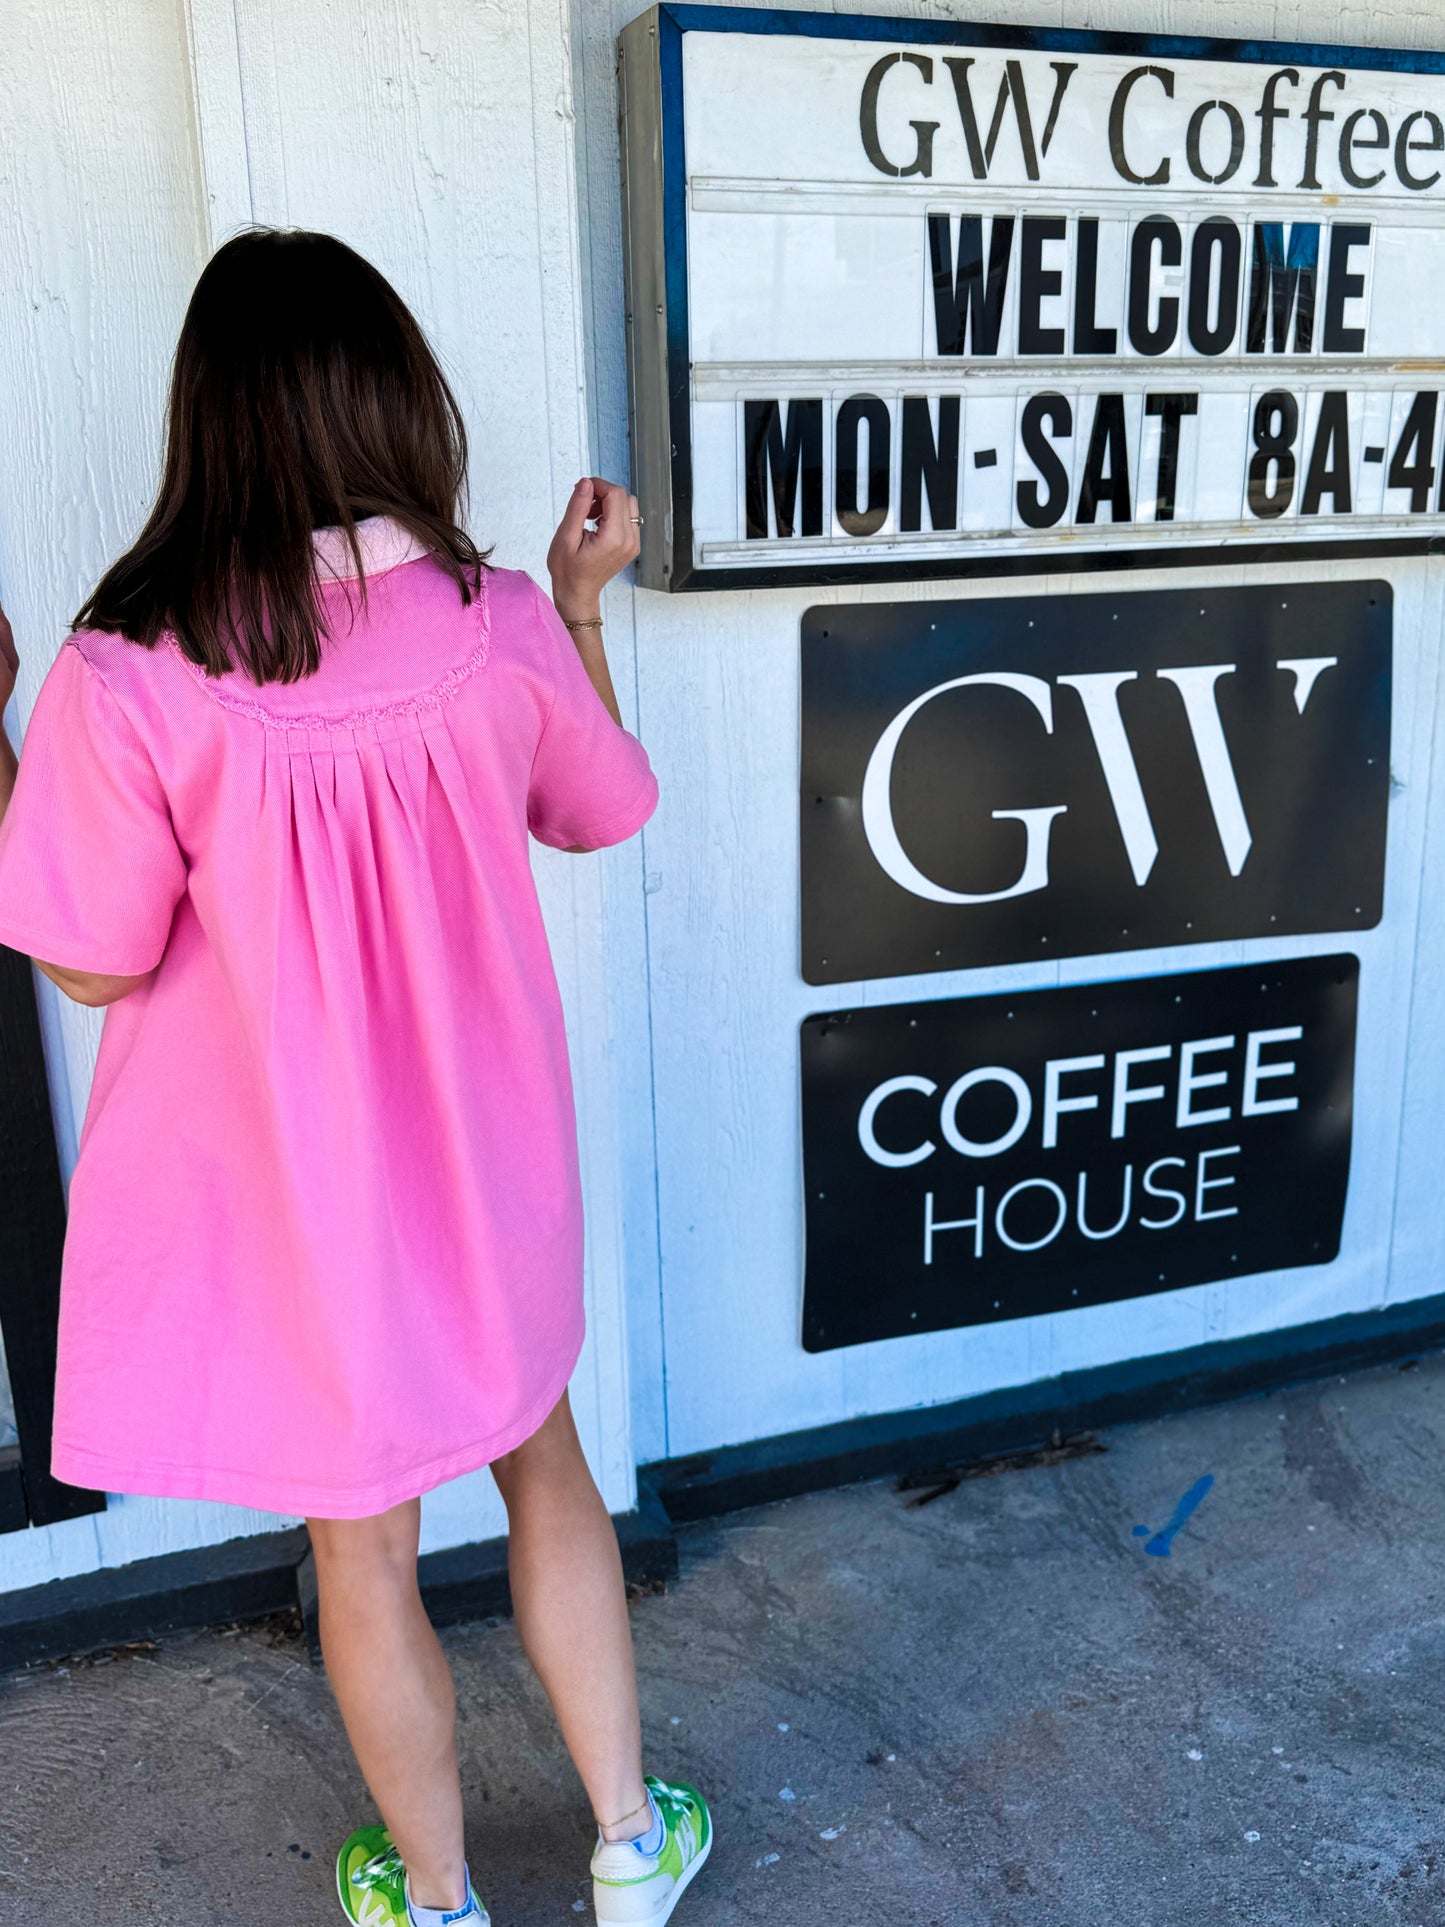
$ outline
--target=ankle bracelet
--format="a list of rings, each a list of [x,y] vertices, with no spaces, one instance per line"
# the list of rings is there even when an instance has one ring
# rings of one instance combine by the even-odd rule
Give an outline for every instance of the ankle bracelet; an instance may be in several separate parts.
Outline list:
[[[650,1807],[651,1797],[649,1793],[643,1801],[628,1812],[611,1822],[603,1822],[594,1815],[597,1825],[605,1833],[609,1827],[619,1825]]]

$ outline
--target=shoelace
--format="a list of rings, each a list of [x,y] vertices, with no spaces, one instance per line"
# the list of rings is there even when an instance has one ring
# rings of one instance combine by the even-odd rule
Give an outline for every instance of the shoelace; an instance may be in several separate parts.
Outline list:
[[[664,1810],[664,1819],[669,1816],[676,1821],[688,1816],[689,1809],[685,1798],[664,1782],[655,1780],[648,1783],[650,1790],[659,1808]]]
[[[660,1781],[650,1781],[649,1785],[653,1798],[664,1821],[665,1833],[675,1834],[685,1863],[690,1862],[698,1846],[698,1836],[692,1808],[687,1796]]]
[[[352,1871],[350,1878],[353,1883],[364,1888],[377,1888],[404,1878],[404,1865],[398,1850],[393,1844]]]
[[[377,1889],[404,1880],[404,1863],[394,1843],[352,1871],[350,1878],[353,1883],[365,1889]],[[473,1906],[473,1896],[469,1889],[467,1899],[463,1904],[463,1913]]]

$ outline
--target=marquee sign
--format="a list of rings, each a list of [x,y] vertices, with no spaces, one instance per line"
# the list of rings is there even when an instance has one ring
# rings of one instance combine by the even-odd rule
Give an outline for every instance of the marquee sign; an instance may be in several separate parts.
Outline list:
[[[801,1033],[806,1244],[803,1345],[812,1350],[1072,1309],[1293,1266],[1329,1263],[1338,1253],[1349,1172],[1358,962],[1337,955],[1117,983],[841,1011],[806,1019]]]
[[[803,616],[800,822],[803,977],[817,984],[1190,943],[1371,929],[1382,916],[1389,781],[1392,592],[1386,582],[1344,581],[1180,590],[820,606]]]
[[[664,589],[1092,567],[1322,552],[1405,553],[1445,537],[1445,327],[1437,291],[1445,282],[1445,56],[662,4],[621,36],[634,479],[646,513],[640,579]]]

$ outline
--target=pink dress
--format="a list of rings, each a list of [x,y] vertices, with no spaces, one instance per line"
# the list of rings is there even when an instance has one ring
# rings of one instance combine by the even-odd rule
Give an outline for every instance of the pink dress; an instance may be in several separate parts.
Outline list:
[[[51,963],[93,973],[151,974],[107,1013],[72,1186],[63,1268],[53,1470],[60,1480],[103,1490],[217,1500],[312,1517],[366,1517],[496,1458],[534,1431],[567,1385],[583,1339],[582,1226],[573,1107],[562,1012],[530,867],[528,834],[557,847],[613,844],[636,833],[654,810],[658,789],[641,744],[611,721],[549,601],[525,574],[491,570],[472,605],[394,523],[366,523],[367,601],[351,621],[335,546],[318,536],[329,634],[313,678],[258,687],[240,671],[212,681],[167,639],[149,651],[108,633],[77,633],[60,650],[27,725],[16,790],[0,830],[0,941]]]

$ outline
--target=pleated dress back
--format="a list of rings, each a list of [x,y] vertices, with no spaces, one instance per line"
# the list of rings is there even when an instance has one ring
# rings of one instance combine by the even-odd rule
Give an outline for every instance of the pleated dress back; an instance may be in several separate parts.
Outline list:
[[[58,1479],[110,1491],[224,1500],[298,1516],[366,1517],[491,1460],[535,1430],[565,1388],[583,1339],[582,1222],[574,1116],[562,1011],[531,869],[529,841],[597,848],[633,835],[656,807],[657,787],[643,747],[607,713],[550,602],[525,574],[485,568],[469,604],[446,572],[395,523],[363,523],[364,599],[332,531],[317,536],[326,625],[320,670],[297,683],[256,685],[240,671],[212,679],[168,637],[149,650],[101,631],[69,637],[46,678],[25,733],[16,790],[0,830],[0,940],[54,965],[145,980],[108,1009],[69,1198],[52,1468]]]

